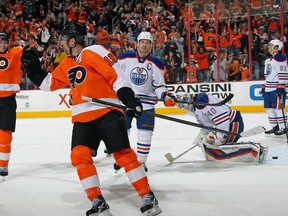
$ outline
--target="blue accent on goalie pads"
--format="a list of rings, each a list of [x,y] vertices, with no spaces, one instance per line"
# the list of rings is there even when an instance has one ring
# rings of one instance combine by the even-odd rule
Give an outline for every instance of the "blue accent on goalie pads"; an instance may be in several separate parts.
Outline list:
[[[212,157],[216,160],[225,160],[229,159],[234,158],[248,154],[252,154],[256,159],[258,155],[258,152],[253,150],[254,149],[248,148],[240,149],[237,151],[229,153],[227,153],[220,149],[211,148],[205,145],[204,144],[204,148],[207,154]]]

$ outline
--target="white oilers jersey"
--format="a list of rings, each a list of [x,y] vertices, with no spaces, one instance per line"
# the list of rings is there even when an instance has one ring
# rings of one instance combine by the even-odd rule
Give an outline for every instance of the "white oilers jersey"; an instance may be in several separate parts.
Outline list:
[[[288,81],[288,72],[287,61],[286,56],[279,53],[280,54],[275,55],[274,58],[270,58],[265,60],[265,67],[264,74],[266,82],[265,84],[266,86],[265,92],[269,92],[273,91],[277,88],[277,84],[285,84],[287,87]]]
[[[221,129],[229,132],[230,122],[232,122],[235,117],[236,113],[236,111],[232,109],[228,106],[226,105],[216,106],[212,106],[196,105],[194,114],[197,121],[200,124],[211,127],[215,126],[216,128]],[[204,93],[201,93],[196,96],[195,101],[195,102],[208,103],[216,103],[220,102],[220,99],[212,95]]]
[[[131,84],[133,90],[137,95],[142,96],[154,98],[156,97],[161,98],[161,94],[167,91],[166,84],[164,78],[164,65],[162,61],[158,57],[150,55],[148,57],[144,58],[139,57],[135,51],[129,51],[124,53],[118,58],[122,68]],[[154,101],[141,100],[144,110],[152,109],[155,105]]]

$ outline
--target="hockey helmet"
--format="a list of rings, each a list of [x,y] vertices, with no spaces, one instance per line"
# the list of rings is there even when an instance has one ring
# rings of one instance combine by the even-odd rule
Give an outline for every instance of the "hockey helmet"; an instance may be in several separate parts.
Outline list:
[[[153,41],[153,37],[150,32],[148,32],[144,31],[140,33],[137,39],[138,44],[140,42],[138,41],[145,39],[145,40],[149,40],[151,43],[152,45]]]
[[[65,26],[61,33],[62,38],[63,37],[66,37],[67,41],[71,39],[71,38],[75,38],[76,42],[79,43],[83,43],[85,42],[85,38],[87,34],[87,32],[86,27],[78,23],[71,21],[73,22],[71,22]]]
[[[275,39],[271,40],[268,44],[268,46],[272,46],[272,52],[276,51],[274,49],[275,46],[278,46],[277,50],[280,51],[282,50],[283,45],[282,41],[281,41],[277,39]]]
[[[2,32],[0,34],[0,40],[4,40],[8,42],[9,44],[9,39],[10,39],[8,35],[6,33]]]

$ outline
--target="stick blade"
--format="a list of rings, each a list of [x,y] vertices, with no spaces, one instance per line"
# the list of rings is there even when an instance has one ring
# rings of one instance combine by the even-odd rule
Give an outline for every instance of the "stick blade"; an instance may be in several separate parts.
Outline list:
[[[247,137],[255,135],[262,133],[266,130],[263,126],[257,126],[241,133],[241,137]]]
[[[165,156],[167,160],[171,163],[175,160],[171,154],[172,153],[166,153]]]

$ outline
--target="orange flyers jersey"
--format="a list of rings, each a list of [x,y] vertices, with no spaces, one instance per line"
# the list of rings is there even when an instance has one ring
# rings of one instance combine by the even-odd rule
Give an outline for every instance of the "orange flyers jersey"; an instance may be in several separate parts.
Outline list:
[[[15,47],[10,49],[7,53],[1,54],[0,55],[0,96],[1,98],[10,96],[20,91],[20,85],[19,87],[20,79],[21,74],[22,76],[21,66],[21,62],[20,58],[22,54],[23,50],[23,48],[19,47]]]
[[[120,67],[118,60],[115,56],[101,45],[95,45],[84,48],[75,61],[73,57],[66,56],[53,72],[48,74],[41,84],[40,89],[47,91],[53,91],[66,86],[70,85],[73,104],[72,111],[72,122],[88,122],[98,118],[110,111],[118,108],[103,105],[92,102],[88,102],[82,99],[83,96],[99,99],[115,103],[120,103],[116,93],[121,87],[130,87],[130,84],[128,83],[124,73]]]

